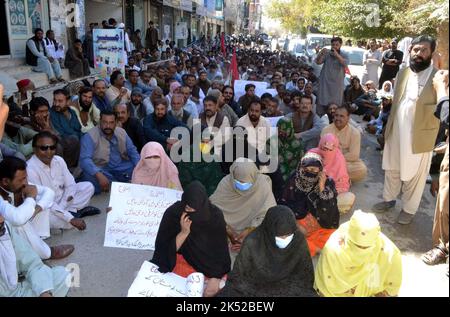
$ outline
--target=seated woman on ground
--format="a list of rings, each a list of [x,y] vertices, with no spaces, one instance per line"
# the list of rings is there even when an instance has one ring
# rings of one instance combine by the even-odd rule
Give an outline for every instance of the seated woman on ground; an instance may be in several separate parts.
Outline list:
[[[303,297],[316,296],[313,286],[314,278],[313,266],[306,241],[303,235],[298,229],[292,210],[285,206],[276,206],[269,209],[261,225],[246,238],[232,270],[228,277],[225,287],[220,291],[218,296],[229,297]]]
[[[338,208],[341,214],[344,214],[351,210],[355,202],[356,196],[352,193],[350,191],[351,182],[348,173],[345,159],[339,147],[339,141],[334,134],[328,133],[322,137],[319,143],[319,147],[309,151],[320,155],[323,161],[323,168],[326,175],[334,180],[336,189],[338,194],[337,198]]]
[[[141,150],[141,159],[134,170],[132,179],[132,183],[136,184],[160,187],[182,191],[183,190],[178,176],[178,170],[174,163],[170,159],[165,152],[161,144],[156,142],[150,142]]]
[[[276,202],[272,190],[272,186],[270,177],[261,173],[260,172],[253,161],[243,158],[239,158],[233,164],[230,169],[230,174],[224,177],[219,184],[217,189],[211,197],[211,202],[222,210],[227,226],[227,232],[232,245],[231,250],[238,253],[242,243],[247,235],[255,228],[261,224],[269,208],[275,206]]]
[[[315,153],[307,153],[302,159],[295,174],[290,178],[285,187],[281,203],[291,208],[296,216],[298,225],[305,235],[309,248],[312,257],[316,255],[324,246],[331,234],[338,228],[339,224],[340,215],[337,203],[337,198],[338,194],[336,190],[335,183],[332,179],[327,177],[323,170],[323,165],[321,156]]]
[[[202,184],[198,182],[193,182],[186,189],[182,196],[182,200],[169,207],[164,214],[158,232],[155,244],[155,251],[151,262],[158,266],[161,273],[172,272],[185,278],[195,272],[204,273],[207,284],[204,293],[205,298],[216,295],[219,290],[221,279],[230,271],[231,265],[227,242],[226,225],[221,210],[211,203]]]
[[[332,297],[369,297],[374,296],[378,297],[397,296],[402,282],[402,258],[399,250],[390,239],[385,236],[381,231],[379,223],[374,215],[357,210],[348,223],[342,224],[336,232],[331,236],[321,254],[315,272],[315,288],[321,296]]]

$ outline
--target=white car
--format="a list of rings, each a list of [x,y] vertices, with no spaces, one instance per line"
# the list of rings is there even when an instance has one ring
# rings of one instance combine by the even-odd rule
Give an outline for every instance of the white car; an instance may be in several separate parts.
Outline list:
[[[306,46],[305,45],[305,40],[298,40],[291,51],[290,51],[292,55],[296,56],[297,58],[300,57],[305,57],[307,58]]]

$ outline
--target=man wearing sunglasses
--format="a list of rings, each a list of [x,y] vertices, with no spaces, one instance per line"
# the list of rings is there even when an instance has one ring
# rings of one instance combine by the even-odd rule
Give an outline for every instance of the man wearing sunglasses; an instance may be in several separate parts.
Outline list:
[[[5,222],[6,215],[22,216],[20,207],[15,207],[3,199],[0,199],[0,260],[0,297],[21,296],[39,296],[43,297],[62,296],[66,296],[69,289],[66,279],[68,278],[68,274],[63,267],[58,267],[50,268],[43,263],[38,255],[33,249],[29,243],[18,234],[16,229]],[[0,83],[0,140],[2,139],[5,123],[7,119],[9,108],[3,101],[3,87]],[[68,255],[71,253],[61,252],[69,250],[63,246],[51,248],[52,255]],[[35,204],[33,196],[36,194],[34,190],[29,190],[28,195],[28,204]],[[25,277],[26,283],[19,283],[19,276]],[[73,252],[73,245],[71,249]]]
[[[51,207],[50,222],[51,226],[60,229],[70,229],[74,227],[81,231],[85,230],[86,226],[85,222],[79,218],[99,214],[100,210],[93,207],[87,207],[94,193],[94,188],[92,184],[88,182],[84,182],[76,183],[65,162],[62,157],[56,155],[58,141],[57,137],[50,132],[46,131],[42,131],[33,138],[33,148],[34,154],[28,162],[27,169],[28,180],[32,183],[50,188],[55,192],[55,196],[53,204]]]

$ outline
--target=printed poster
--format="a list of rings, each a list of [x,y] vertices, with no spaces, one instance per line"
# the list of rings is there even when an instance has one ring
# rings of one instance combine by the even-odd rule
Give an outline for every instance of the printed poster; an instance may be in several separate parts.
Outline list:
[[[12,35],[21,35],[25,36],[28,34],[26,17],[25,4],[24,0],[10,0],[9,3],[10,20],[11,32]]]
[[[34,33],[35,28],[42,28],[42,11],[41,0],[27,0],[28,14],[28,19],[30,20],[31,32]]]
[[[99,72],[103,78],[109,79],[110,75],[116,70],[120,70],[125,75],[126,54],[124,47],[124,31],[121,29],[93,29],[93,35],[94,41],[93,45],[94,55],[94,66],[97,72]]]

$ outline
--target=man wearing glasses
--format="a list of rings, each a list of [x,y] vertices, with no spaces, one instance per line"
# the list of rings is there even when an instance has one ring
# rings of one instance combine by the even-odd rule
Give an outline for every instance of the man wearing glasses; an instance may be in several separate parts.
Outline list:
[[[84,182],[76,183],[65,162],[60,156],[55,155],[58,141],[57,137],[48,131],[42,131],[33,138],[33,148],[34,154],[27,163],[27,173],[29,182],[50,188],[55,192],[54,202],[50,209],[50,223],[52,227],[60,229],[70,229],[74,227],[81,231],[86,229],[86,224],[81,218],[88,216],[100,214],[100,210],[93,207],[88,207],[89,202],[94,193],[94,186],[89,182]]]
[[[0,198],[0,297],[21,297],[39,296],[41,297],[66,296],[69,290],[69,285],[65,282],[72,278],[66,271],[64,267],[55,267],[51,268],[45,265],[27,240],[21,237],[16,228],[5,222],[6,215],[15,214],[15,216],[20,216],[21,209],[14,206]],[[0,141],[2,138],[5,124],[8,114],[9,108],[3,101],[3,87],[0,83]],[[56,255],[61,257],[68,256],[73,250],[73,246],[61,246],[51,248],[52,258],[56,259]],[[32,186],[27,186],[27,203],[31,206],[35,206],[36,188]]]

